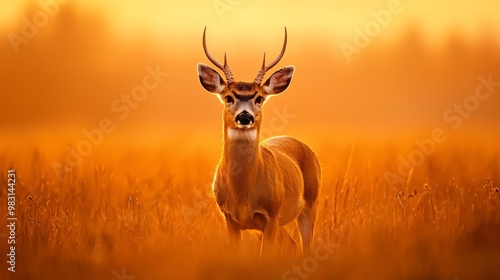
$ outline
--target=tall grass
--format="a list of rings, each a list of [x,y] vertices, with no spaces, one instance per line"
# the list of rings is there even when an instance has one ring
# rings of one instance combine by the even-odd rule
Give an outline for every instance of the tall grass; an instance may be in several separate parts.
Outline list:
[[[18,256],[17,273],[8,275],[3,261],[1,275],[14,279],[111,279],[124,268],[127,274],[139,279],[282,279],[283,272],[303,263],[303,258],[282,250],[282,255],[274,260],[263,262],[258,259],[259,236],[257,232],[244,231],[241,253],[228,251],[224,222],[215,205],[210,186],[217,158],[209,155],[170,161],[168,152],[145,156],[123,153],[123,157],[97,157],[85,159],[82,164],[58,179],[51,166],[51,156],[35,151],[30,157],[12,159],[5,155],[0,158],[0,171],[15,167],[18,175],[17,197],[18,201]],[[368,151],[361,145],[318,150],[324,176],[315,231],[315,244],[335,243],[335,251],[307,276],[311,279],[490,279],[500,277],[500,270],[497,265],[500,254],[500,195],[498,185],[500,171],[497,152],[474,158],[453,148],[431,156],[397,184],[389,185],[383,176],[386,171],[397,172],[396,154],[404,154],[405,149]],[[1,203],[6,204],[6,171],[2,177]],[[298,230],[291,225],[286,228],[294,239],[299,240]],[[6,215],[6,207],[1,206],[0,214]],[[6,241],[1,241],[2,253],[6,248]]]

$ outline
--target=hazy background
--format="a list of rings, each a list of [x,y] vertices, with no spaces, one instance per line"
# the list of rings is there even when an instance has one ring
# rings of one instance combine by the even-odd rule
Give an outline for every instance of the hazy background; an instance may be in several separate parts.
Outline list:
[[[324,263],[312,277],[358,279],[457,279],[498,278],[500,219],[500,145],[500,86],[463,117],[451,112],[452,123],[442,115],[473,96],[481,76],[500,82],[500,1],[459,1],[401,0],[399,10],[369,41],[348,59],[340,48],[343,43],[353,45],[359,29],[373,28],[374,14],[387,9],[392,1],[214,0],[201,1],[115,0],[70,0],[56,5],[54,0],[32,1],[3,1],[0,5],[0,205],[7,205],[6,169],[17,171],[18,259],[18,279],[109,279],[122,268],[139,279],[169,278],[174,279],[245,279],[278,279],[293,265],[301,262],[290,255],[252,267],[256,257],[233,259],[225,246],[225,226],[210,189],[222,144],[222,104],[200,86],[196,70],[197,63],[210,64],[202,49],[203,28],[207,25],[207,42],[211,53],[221,61],[225,51],[236,80],[253,80],[261,64],[264,51],[270,62],[282,47],[284,26],[288,29],[287,53],[274,70],[293,64],[297,68],[289,90],[265,103],[262,138],[286,133],[304,140],[317,152],[323,172],[315,242],[336,242],[340,248]],[[156,68],[169,74],[125,115],[112,107],[125,108],[121,96],[128,96]],[[428,139],[435,128],[441,128],[446,140],[424,156],[414,141]],[[85,132],[95,133],[104,120],[115,128],[90,144]],[[243,244],[250,253],[258,249],[258,237],[245,231]],[[402,163],[418,153],[422,162],[407,164],[405,175],[400,172]],[[0,252],[7,252],[7,242],[0,241]],[[1,206],[0,216],[6,216],[7,207]],[[7,236],[5,227],[0,230],[0,239]],[[16,46],[11,41],[15,37],[23,42]],[[81,152],[83,146],[91,150],[84,156]],[[33,21],[41,26],[28,30]],[[0,279],[7,271],[2,265]]]
[[[271,59],[279,52],[283,38],[283,26],[288,28],[289,40],[285,56],[276,68],[292,64],[296,66],[296,74],[288,91],[266,104],[264,126],[269,126],[274,110],[285,111],[296,116],[274,134],[292,134],[312,142],[328,139],[350,142],[369,138],[385,140],[410,135],[414,137],[428,137],[433,128],[442,127],[457,139],[471,134],[476,139],[490,140],[500,121],[500,88],[479,106],[455,133],[443,119],[444,112],[474,92],[479,76],[493,74],[493,80],[500,80],[499,19],[500,1],[400,1],[401,9],[377,35],[348,62],[339,46],[343,42],[353,45],[357,27],[364,30],[373,17],[371,12],[386,9],[390,1],[232,1],[75,1],[59,5],[57,10],[26,44],[20,44],[16,53],[8,38],[11,32],[21,35],[25,18],[33,23],[33,16],[42,9],[39,3],[31,1],[2,2],[0,12],[0,27],[4,38],[0,42],[1,63],[0,142],[3,148],[38,147],[63,151],[63,145],[85,139],[80,131],[96,129],[102,118],[110,118],[117,128],[105,137],[101,147],[155,147],[177,142],[194,143],[201,137],[219,142],[221,138],[221,103],[199,85],[196,69],[197,62],[209,63],[202,50],[201,39],[204,26],[208,26],[207,39],[211,52],[221,61],[225,50],[232,70],[237,80],[253,80],[260,66],[263,52]],[[148,65],[169,73],[168,77],[155,89],[123,120],[111,108],[112,102],[142,83]]]

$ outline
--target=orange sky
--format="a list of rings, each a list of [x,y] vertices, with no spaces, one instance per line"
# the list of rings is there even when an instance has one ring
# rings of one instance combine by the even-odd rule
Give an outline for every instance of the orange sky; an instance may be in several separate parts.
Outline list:
[[[408,1],[346,1],[342,2],[285,0],[269,1],[105,1],[74,1],[58,5],[54,13],[27,43],[18,45],[17,55],[8,38],[11,33],[22,34],[24,17],[32,21],[35,14],[43,10],[38,1],[27,8],[22,1],[3,3],[0,12],[0,27],[5,39],[0,42],[2,82],[0,125],[5,128],[0,134],[3,143],[18,144],[10,135],[13,130],[31,143],[70,141],[81,137],[81,131],[97,128],[101,119],[110,119],[117,127],[110,137],[119,141],[147,136],[150,143],[208,135],[220,138],[222,108],[216,98],[205,92],[199,84],[196,72],[197,62],[209,63],[201,49],[201,37],[204,26],[208,26],[208,45],[213,54],[221,59],[224,51],[228,52],[228,59],[237,80],[252,80],[256,74],[264,51],[271,57],[277,54],[282,44],[283,26],[287,26],[289,37],[287,52],[277,68],[291,64],[297,68],[290,90],[266,104],[264,126],[269,126],[278,111],[285,110],[294,116],[283,128],[269,132],[310,135],[339,134],[350,138],[411,133],[426,133],[439,126],[450,128],[456,121],[445,121],[443,114],[472,95],[479,83],[478,77],[491,75],[500,81],[500,59],[498,34],[500,21],[494,12],[500,10],[500,1],[464,1],[458,2]],[[157,66],[169,75],[122,121],[111,105],[141,83],[147,72],[146,67]],[[500,120],[500,97],[495,93],[479,104],[460,126],[460,131],[486,131],[496,128]],[[366,45],[348,59],[343,54],[341,43],[355,45],[356,27],[365,30],[374,20],[373,12],[387,14],[392,4],[398,10]]]
[[[66,0],[69,4],[74,6],[80,11],[86,13],[100,12],[115,26],[128,35],[132,29],[143,31],[161,32],[174,27],[184,31],[197,29],[199,25],[209,25],[223,31],[237,29],[266,36],[261,30],[272,26],[285,24],[291,28],[309,28],[316,27],[335,32],[337,36],[350,37],[353,26],[362,25],[371,18],[370,12],[385,9],[391,4],[390,0],[330,1],[326,0],[307,1],[289,0],[266,1],[226,0],[204,1],[183,1],[179,0],[163,1],[131,1],[123,0],[109,1],[87,0]],[[396,24],[389,28],[393,30],[401,29],[406,21],[418,20],[429,34],[439,36],[451,27],[456,27],[471,34],[484,24],[498,30],[500,24],[496,13],[500,8],[500,2],[494,0],[460,1],[403,0],[397,1],[402,8],[401,14],[395,16]],[[0,10],[0,21],[2,25],[14,23],[21,17],[26,15],[24,7],[27,3],[38,3],[38,1],[21,0],[17,1],[4,1]],[[220,11],[215,10],[215,6],[220,7]],[[69,5],[61,3],[62,7]]]

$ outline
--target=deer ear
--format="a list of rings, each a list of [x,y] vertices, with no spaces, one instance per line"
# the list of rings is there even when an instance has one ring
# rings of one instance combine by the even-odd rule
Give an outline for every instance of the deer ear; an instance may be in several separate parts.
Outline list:
[[[295,69],[294,66],[287,66],[272,74],[266,81],[263,85],[263,90],[265,94],[277,94],[281,93],[287,89],[290,83]]]
[[[223,92],[226,87],[226,83],[225,82],[219,74],[218,72],[211,68],[207,65],[199,63],[197,68],[200,81],[202,86],[208,91],[212,93],[217,93],[219,94]]]

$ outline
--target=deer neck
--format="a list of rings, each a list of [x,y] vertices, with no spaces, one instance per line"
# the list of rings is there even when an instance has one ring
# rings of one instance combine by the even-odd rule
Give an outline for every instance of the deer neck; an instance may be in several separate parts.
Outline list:
[[[229,180],[243,182],[249,178],[255,178],[261,164],[262,164],[262,160],[259,142],[259,132],[257,128],[252,132],[243,132],[248,134],[255,133],[255,135],[246,135],[249,137],[239,137],[234,135],[234,131],[230,133],[229,129],[225,128],[224,135],[224,142],[222,160],[222,164],[226,169]],[[233,135],[228,134],[233,132]]]

